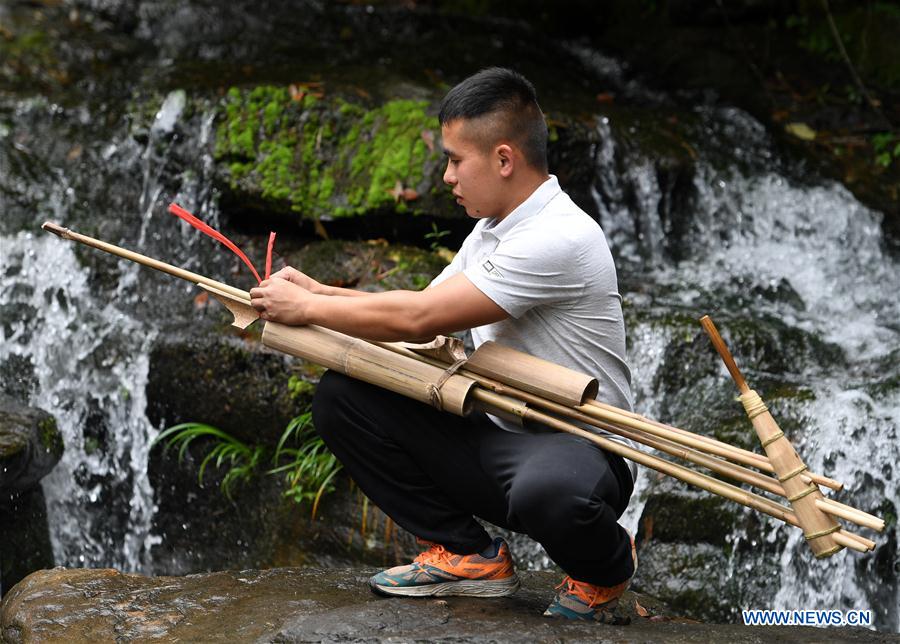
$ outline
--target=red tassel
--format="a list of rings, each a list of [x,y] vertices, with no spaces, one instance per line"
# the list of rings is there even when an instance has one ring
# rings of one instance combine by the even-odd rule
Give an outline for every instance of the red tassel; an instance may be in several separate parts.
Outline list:
[[[258,283],[262,281],[258,273],[255,268],[244,253],[232,242],[223,235],[175,203],[171,203],[167,209],[170,213],[182,219],[197,229],[222,243],[238,256],[251,270]],[[274,241],[274,233],[270,235],[269,248],[269,253],[271,253],[271,248]],[[267,279],[268,277],[268,267],[269,261],[267,258]]]
[[[267,250],[265,266],[265,278],[263,278],[267,280],[271,277],[272,254],[276,236],[276,232],[270,232],[270,234],[267,246]]]

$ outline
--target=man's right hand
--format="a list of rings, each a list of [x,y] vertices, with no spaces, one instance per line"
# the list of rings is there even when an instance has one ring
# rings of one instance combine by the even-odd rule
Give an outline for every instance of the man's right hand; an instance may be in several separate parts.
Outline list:
[[[280,278],[293,283],[315,294],[325,294],[326,290],[324,286],[312,278],[300,271],[290,266],[287,266],[272,274],[270,278]]]

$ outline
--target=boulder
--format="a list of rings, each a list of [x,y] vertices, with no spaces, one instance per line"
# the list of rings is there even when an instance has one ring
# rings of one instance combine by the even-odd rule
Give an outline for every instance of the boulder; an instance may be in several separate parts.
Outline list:
[[[5,492],[26,490],[37,484],[58,462],[64,449],[61,436],[57,428],[55,419],[49,414],[41,410],[25,406],[6,394],[0,392],[0,493]]]
[[[669,642],[728,641],[737,644],[773,641],[799,642],[824,639],[851,642],[887,642],[892,636],[855,628],[832,630],[803,627],[753,627],[703,624],[675,617],[665,606],[649,597],[626,592],[618,610],[632,619],[630,626],[613,626],[544,618],[541,614],[553,595],[554,576],[547,573],[522,573],[523,587],[513,597],[488,599],[454,597],[419,599],[383,598],[370,593],[365,582],[373,570],[353,568],[290,568],[220,572],[182,577],[147,577],[110,570],[56,569],[35,573],[12,590],[0,608],[0,631],[4,642],[143,641],[154,639],[169,641],[244,641],[265,642],[380,641],[539,642],[614,640],[620,642],[665,641]]]
[[[63,443],[54,418],[46,412],[24,405],[5,393],[0,393],[0,526],[4,526],[0,533],[0,594],[5,593],[17,582],[32,571],[52,566],[54,562],[49,535],[45,500],[39,481],[58,463],[63,451]]]

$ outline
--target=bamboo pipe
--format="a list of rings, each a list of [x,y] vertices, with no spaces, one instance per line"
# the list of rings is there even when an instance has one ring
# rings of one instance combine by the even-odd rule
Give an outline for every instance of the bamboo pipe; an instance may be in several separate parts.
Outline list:
[[[860,539],[856,539],[857,535],[853,535],[852,533],[847,533],[843,530],[840,530],[830,535],[832,538],[838,545],[855,550],[862,553],[868,552],[871,549],[864,543]]]
[[[169,274],[176,277],[198,284],[206,285],[226,293],[242,300],[250,301],[250,296],[248,292],[204,276],[100,240],[78,233],[52,222],[45,222],[41,225],[43,230],[50,232],[64,239],[75,241]]]
[[[457,372],[476,381],[479,385],[501,394],[507,395],[570,417],[572,409],[581,414],[577,420],[597,426],[598,419],[619,427],[623,425],[633,430],[641,431],[664,440],[694,448],[692,455],[696,456],[697,450],[713,454],[773,473],[774,468],[765,456],[737,448],[721,442],[651,420],[637,414],[592,400],[585,405],[568,408],[534,394],[500,382],[495,379],[461,368]],[[782,486],[771,477],[754,478],[754,472],[739,467],[742,474],[735,476],[718,460],[711,469],[735,479],[752,484],[778,495],[785,496]],[[417,353],[396,343],[374,342],[384,348],[439,366],[447,367],[443,362]],[[812,479],[840,490],[843,486],[839,483],[824,477],[809,473]],[[648,445],[642,438],[628,434],[628,438]],[[677,456],[674,452],[656,445],[651,446]],[[621,431],[615,431],[606,426],[600,428],[623,435]],[[686,459],[696,463],[701,464],[698,460]],[[618,422],[623,417],[625,422]]]
[[[852,539],[865,548],[869,551],[874,550],[876,546],[875,542],[854,533],[842,529],[835,534],[839,534],[847,538]]]
[[[878,532],[883,532],[886,523],[881,519],[851,507],[841,504],[830,499],[817,499],[816,504],[822,511],[830,514],[872,529]]]
[[[711,446],[709,449],[702,447],[703,451],[771,473],[774,469],[767,456],[743,449],[701,434],[696,434],[680,428],[662,423],[633,412],[629,412],[601,402],[596,400],[587,400],[584,405],[600,408],[615,413],[620,413],[640,421],[649,423],[661,429],[698,440]],[[811,481],[839,492],[844,487],[842,483],[828,477],[810,472],[808,474]]]

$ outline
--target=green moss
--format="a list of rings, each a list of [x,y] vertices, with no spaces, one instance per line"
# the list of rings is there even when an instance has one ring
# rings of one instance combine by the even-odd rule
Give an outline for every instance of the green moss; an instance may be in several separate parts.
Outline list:
[[[278,87],[260,86],[248,91],[234,88],[227,92],[220,110],[215,150],[217,160],[226,162],[231,190],[256,193],[264,199],[284,202],[289,210],[310,218],[358,215],[385,207],[401,213],[410,209],[406,202],[396,200],[392,192],[397,184],[415,189],[436,164],[438,153],[428,149],[421,133],[426,130],[437,131],[436,119],[426,114],[428,102],[396,99],[370,110],[339,98],[323,99],[307,94],[302,101],[292,100],[288,90]]]
[[[61,455],[64,449],[64,445],[54,417],[48,416],[39,421],[38,426],[40,443],[47,451]]]

